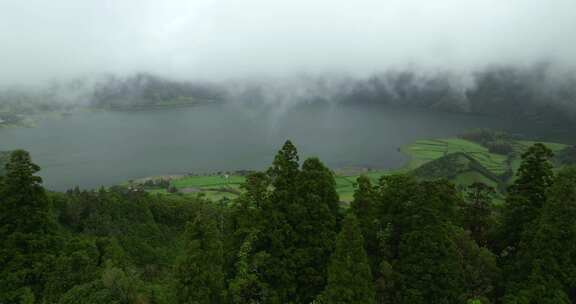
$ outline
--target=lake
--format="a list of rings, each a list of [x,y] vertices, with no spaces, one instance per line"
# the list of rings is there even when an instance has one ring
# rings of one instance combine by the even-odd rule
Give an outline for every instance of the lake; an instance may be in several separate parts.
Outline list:
[[[453,136],[467,129],[481,127],[512,129],[519,127],[510,121],[487,117],[375,106],[299,106],[280,111],[273,107],[247,109],[232,105],[206,105],[196,107],[127,112],[81,111],[65,117],[49,117],[41,120],[36,128],[22,128],[0,129],[0,150],[24,149],[30,151],[34,161],[42,167],[41,175],[48,189],[61,191],[76,186],[87,188],[112,185],[135,178],[167,174],[200,173],[246,169],[264,169],[270,164],[276,152],[286,139],[291,139],[299,149],[301,157],[318,156],[331,168],[360,167],[387,169],[401,167],[407,158],[397,150],[402,146],[418,139]]]

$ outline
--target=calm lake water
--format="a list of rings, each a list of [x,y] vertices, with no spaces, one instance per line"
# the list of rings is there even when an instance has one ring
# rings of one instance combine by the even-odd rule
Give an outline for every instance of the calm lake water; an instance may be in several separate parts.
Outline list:
[[[83,188],[90,188],[118,183],[134,178],[165,174],[198,173],[244,169],[264,169],[270,164],[276,152],[286,139],[291,139],[298,147],[301,157],[316,156],[333,168],[354,166],[376,168],[397,168],[407,160],[397,149],[417,139],[453,136],[469,128],[486,127],[509,129],[516,127],[510,121],[486,117],[382,107],[304,106],[282,111],[257,109],[247,110],[232,106],[209,105],[186,108],[129,112],[81,112],[65,117],[46,118],[35,128],[0,129],[0,150],[26,149],[31,152],[34,161],[42,167],[41,175],[47,187],[54,190],[65,190],[77,185]]]

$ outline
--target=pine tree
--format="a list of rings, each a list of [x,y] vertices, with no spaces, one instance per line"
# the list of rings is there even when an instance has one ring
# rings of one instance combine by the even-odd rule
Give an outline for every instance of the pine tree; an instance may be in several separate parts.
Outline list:
[[[31,159],[27,152],[19,150],[12,153],[6,167],[6,175],[0,186],[0,302],[11,303],[33,298],[40,300],[45,282],[47,269],[45,269],[52,259],[51,252],[53,248],[52,227],[49,212],[49,203],[41,183],[42,179],[35,175],[40,169]]]
[[[322,297],[322,301],[326,303],[351,303],[364,304],[375,303],[375,296],[371,272],[366,253],[364,249],[363,238],[355,216],[351,213],[345,218],[342,229],[338,236],[335,251],[331,257],[328,272],[328,283]]]
[[[224,287],[223,254],[222,243],[217,220],[211,212],[203,211],[192,221],[187,226],[185,234],[186,247],[185,254],[177,263],[175,271],[176,281],[176,290],[179,303],[222,303]]]

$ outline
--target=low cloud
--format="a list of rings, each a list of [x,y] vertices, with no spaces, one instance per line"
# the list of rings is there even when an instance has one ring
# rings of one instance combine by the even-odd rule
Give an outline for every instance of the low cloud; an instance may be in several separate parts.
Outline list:
[[[359,76],[390,69],[449,70],[459,72],[471,71],[493,64],[529,65],[539,61],[548,61],[564,67],[576,67],[576,2],[572,0],[390,0],[386,1],[370,0],[346,1],[310,0],[277,1],[255,0],[167,0],[163,1],[143,0],[62,0],[56,1],[34,0],[2,0],[0,4],[0,84],[42,83],[52,80],[107,73],[122,74],[145,71],[179,78],[221,80],[246,77],[280,77],[301,73],[348,73]]]

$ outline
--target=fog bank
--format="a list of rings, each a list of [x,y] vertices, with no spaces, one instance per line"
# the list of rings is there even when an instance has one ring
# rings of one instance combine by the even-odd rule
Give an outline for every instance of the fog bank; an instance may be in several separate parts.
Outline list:
[[[302,73],[345,73],[361,76],[391,69],[448,70],[463,73],[495,64],[527,65],[544,60],[563,67],[576,67],[576,2],[572,0],[393,0],[385,1],[369,0],[347,1],[307,0],[279,1],[251,0],[238,1],[224,0],[122,0],[63,0],[55,1],[33,0],[2,0],[0,6],[0,85],[44,83],[51,81],[110,73],[122,75],[142,71],[184,79],[224,80],[251,77],[282,77]]]

